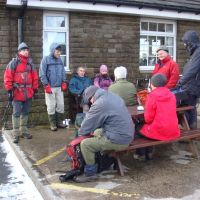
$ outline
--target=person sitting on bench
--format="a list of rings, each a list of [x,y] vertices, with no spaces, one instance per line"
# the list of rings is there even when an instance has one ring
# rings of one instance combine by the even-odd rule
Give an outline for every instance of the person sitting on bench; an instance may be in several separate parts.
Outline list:
[[[166,83],[166,77],[162,74],[158,73],[158,74],[153,75],[151,79],[151,87],[152,91],[149,93],[145,106],[144,118],[145,122],[143,126],[140,130],[140,134],[145,137],[157,140],[165,141],[166,140],[173,140],[179,137],[180,135],[180,130],[178,126],[178,120],[176,110],[176,100],[175,96],[168,88],[164,87]],[[135,152],[140,155],[144,155],[144,151],[139,150],[139,151]],[[149,153],[151,153],[152,152],[148,149],[145,150]]]
[[[122,98],[112,93],[99,88],[95,86],[90,86],[85,90],[84,94],[86,99],[92,103],[92,104],[83,121],[79,130],[79,135],[87,135],[94,132],[96,129],[101,128],[103,132],[97,137],[93,137],[85,139],[81,142],[81,151],[86,164],[84,167],[84,173],[82,176],[78,176],[75,181],[78,182],[86,182],[91,181],[97,178],[96,174],[97,172],[97,166],[95,163],[95,152],[102,152],[108,150],[121,150],[127,148],[133,139],[134,135],[134,124],[130,115]]]

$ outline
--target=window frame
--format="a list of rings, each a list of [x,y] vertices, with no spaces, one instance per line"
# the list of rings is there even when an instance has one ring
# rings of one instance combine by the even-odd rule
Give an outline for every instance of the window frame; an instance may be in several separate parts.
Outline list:
[[[66,61],[65,72],[70,71],[69,62],[69,14],[65,12],[46,11],[44,11],[43,14],[43,47],[42,54],[43,52],[43,57],[45,56],[44,53],[44,46],[45,48],[44,42],[45,32],[58,32],[65,33],[66,35],[66,44],[65,42],[66,48],[66,54],[60,54],[66,56]],[[47,27],[46,24],[46,17],[55,17],[61,16],[65,17],[65,27]]]
[[[167,37],[171,37],[175,38],[173,40],[174,43],[173,48],[173,60],[176,61],[176,47],[177,29],[177,22],[173,20],[158,19],[148,18],[141,18],[140,23],[140,37],[142,36],[160,36]],[[141,30],[141,26],[142,22],[154,23],[158,23],[171,24],[173,25],[173,31],[172,33],[168,32],[149,31],[143,31]],[[140,66],[139,64],[139,69],[141,72],[144,71],[151,72],[154,68],[154,66]],[[139,39],[139,57],[140,55],[140,38]],[[139,58],[140,60],[140,57]],[[148,60],[148,57],[147,58]]]

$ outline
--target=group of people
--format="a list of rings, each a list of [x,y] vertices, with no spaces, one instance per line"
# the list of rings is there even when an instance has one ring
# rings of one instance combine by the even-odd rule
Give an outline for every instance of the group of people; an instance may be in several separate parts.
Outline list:
[[[97,137],[87,138],[81,142],[81,150],[86,164],[84,168],[84,174],[77,179],[78,183],[92,180],[96,178],[97,168],[95,161],[95,152],[107,150],[119,150],[127,147],[134,138],[135,130],[135,125],[126,107],[137,104],[136,91],[134,84],[127,81],[127,69],[122,66],[115,68],[114,72],[115,78],[114,83],[110,78],[108,72],[108,67],[101,64],[99,73],[92,82],[90,78],[85,75],[85,67],[79,67],[76,73],[69,82],[68,90],[74,95],[86,114],[79,130],[79,135],[86,135],[91,133],[100,128],[101,130]],[[197,99],[200,95],[200,43],[198,34],[194,31],[187,31],[183,37],[183,42],[190,55],[190,59],[185,66],[181,77],[179,80],[179,68],[176,62],[172,60],[166,47],[161,47],[157,50],[158,62],[155,66],[151,80],[151,91],[148,96],[145,106],[144,119],[144,124],[138,133],[144,137],[160,140],[167,140],[179,137],[180,133],[176,111],[176,100],[175,96],[169,89],[180,87],[191,97],[184,101],[190,105],[194,106],[194,110],[188,111],[187,116],[190,128],[194,129],[197,128],[197,114],[196,107]],[[9,100],[13,106],[13,113],[12,118],[14,137],[14,142],[18,144],[20,136],[31,140],[32,136],[27,129],[28,114],[30,109],[32,97],[38,90],[38,75],[36,70],[29,55],[29,48],[25,43],[21,43],[18,48],[18,54],[7,66],[4,76],[4,84],[8,94]],[[45,97],[51,130],[56,131],[58,127],[65,127],[62,123],[62,119],[64,112],[64,99],[63,92],[67,90],[67,82],[64,67],[60,57],[61,53],[61,46],[58,44],[51,44],[51,54],[42,59],[39,71],[39,77],[44,87]]]

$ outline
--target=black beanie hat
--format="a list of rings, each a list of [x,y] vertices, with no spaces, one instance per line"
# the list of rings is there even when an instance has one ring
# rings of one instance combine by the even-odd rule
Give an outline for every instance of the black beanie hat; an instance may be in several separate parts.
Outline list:
[[[166,85],[167,80],[166,76],[160,73],[153,75],[151,79],[151,84],[155,87],[162,87]]]

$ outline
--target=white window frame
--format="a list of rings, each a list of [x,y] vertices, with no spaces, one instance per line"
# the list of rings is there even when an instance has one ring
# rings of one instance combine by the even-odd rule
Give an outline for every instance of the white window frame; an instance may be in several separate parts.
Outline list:
[[[162,36],[173,37],[174,39],[173,57],[173,60],[177,61],[176,60],[176,45],[177,29],[177,25],[176,21],[160,19],[146,18],[141,18],[140,23],[140,36],[144,35],[151,36]],[[141,23],[143,22],[148,22],[157,23],[172,24],[173,26],[173,31],[172,33],[166,32],[149,31],[142,31],[141,28]],[[151,72],[154,68],[154,66],[139,66],[139,69],[142,73],[142,71],[149,72],[147,71]]]
[[[69,64],[69,14],[65,12],[58,12],[48,11],[44,11],[43,14],[43,42],[44,40],[44,33],[45,31],[58,32],[58,31],[61,32],[65,32],[66,34],[66,62],[65,71],[70,71]],[[47,16],[64,16],[65,18],[65,27],[46,27],[46,20],[45,20]],[[43,43],[43,57],[44,55],[44,41]]]

